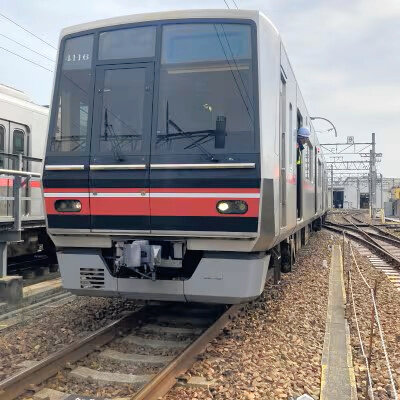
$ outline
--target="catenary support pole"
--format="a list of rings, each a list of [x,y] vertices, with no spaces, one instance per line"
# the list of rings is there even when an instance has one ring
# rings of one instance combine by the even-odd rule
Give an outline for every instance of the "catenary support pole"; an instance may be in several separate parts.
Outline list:
[[[375,133],[372,133],[372,148],[370,160],[371,176],[371,191],[372,199],[371,203],[372,211],[372,218],[376,218],[376,188],[377,184],[376,163],[376,158]]]

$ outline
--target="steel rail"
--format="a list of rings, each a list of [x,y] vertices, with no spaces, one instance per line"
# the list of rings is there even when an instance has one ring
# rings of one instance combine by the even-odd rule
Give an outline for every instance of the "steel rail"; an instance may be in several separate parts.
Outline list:
[[[144,307],[139,310],[131,313],[109,324],[88,336],[50,355],[34,366],[21,371],[0,382],[0,400],[12,400],[16,398],[32,387],[32,385],[37,385],[55,375],[69,363],[75,362],[89,354],[99,347],[108,343],[120,334],[121,331],[131,329],[133,323],[137,323],[145,317],[147,307]]]
[[[326,223],[335,226],[343,227],[346,229],[351,230],[357,232],[359,232],[370,239],[374,241],[376,245],[382,247],[375,239],[382,240],[380,241],[385,241],[389,244],[396,245],[394,246],[400,247],[400,239],[395,237],[387,236],[385,236],[385,232],[381,234],[376,233],[372,232],[367,232],[363,230],[360,226],[356,225],[349,225],[341,224],[330,222]],[[367,226],[368,228],[371,226]]]
[[[132,398],[132,400],[155,400],[165,395],[176,383],[176,378],[188,370],[196,360],[197,355],[204,350],[209,342],[215,338],[226,325],[230,321],[235,318],[242,309],[243,305],[239,304],[232,306],[223,314],[204,332],[179,355],[169,364],[163,369],[147,384],[135,395]]]
[[[354,231],[365,237],[367,240],[371,242],[376,246],[382,249],[384,248],[376,241],[376,240],[371,237],[371,235],[365,232],[356,225],[350,226],[346,225],[345,227],[343,224],[333,223],[329,223],[348,230]]]
[[[380,226],[386,226],[386,224],[378,226],[373,224],[369,224],[362,220],[358,218],[353,215],[350,216],[358,222],[359,222],[358,226],[366,227],[374,229],[384,236],[392,239],[395,241],[400,245],[400,238],[397,236],[381,228]],[[366,226],[365,225],[365,224],[368,225]]]
[[[357,225],[352,222],[349,218],[352,218],[360,222],[365,223],[365,221],[363,221],[351,214],[351,215],[343,217],[347,220],[347,221],[364,233],[376,238],[379,240],[382,240],[394,245],[398,247],[400,247],[400,239],[394,235],[379,228],[372,224],[368,224],[367,228],[380,232],[378,234],[375,232],[368,232],[363,229],[361,229],[361,225]]]
[[[360,232],[357,231],[358,235],[350,232],[346,232],[346,235],[351,238],[362,243],[367,247],[371,248],[382,256],[385,257],[395,264],[398,267],[400,267],[400,259],[394,256],[381,247],[375,244],[374,241],[370,241],[362,237]],[[323,228],[334,231],[334,232],[342,234],[347,227],[340,228],[340,225],[336,226],[325,224]]]
[[[133,324],[143,320],[148,312],[148,307],[144,307],[131,313],[111,323],[88,336],[57,352],[48,356],[37,364],[13,375],[0,383],[0,400],[13,400],[31,388],[42,383],[56,374],[70,363],[78,361],[100,347],[108,343],[121,334],[122,331],[131,329]],[[231,306],[204,332],[168,365],[164,368],[131,399],[136,400],[152,400],[164,395],[175,385],[177,377],[187,371],[196,360],[198,354],[204,351],[209,342],[215,338],[228,323],[235,318],[244,306],[239,304]]]

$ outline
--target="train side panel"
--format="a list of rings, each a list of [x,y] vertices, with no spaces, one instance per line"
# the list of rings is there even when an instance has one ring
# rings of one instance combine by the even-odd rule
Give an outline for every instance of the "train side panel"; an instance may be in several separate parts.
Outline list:
[[[258,25],[258,61],[259,69],[258,73],[259,85],[259,97],[260,141],[261,174],[262,178],[259,221],[259,238],[253,250],[264,250],[272,246],[279,232],[279,192],[279,99],[278,95],[279,91],[279,84],[280,68],[279,64],[280,52],[280,38],[278,33],[270,23],[261,16]]]
[[[4,129],[6,135],[5,142],[5,148],[3,151],[11,153],[15,152],[14,143],[14,135],[20,134],[24,136],[23,145],[24,145],[23,154],[33,157],[43,159],[45,150],[45,143],[47,135],[48,113],[48,109],[30,102],[28,97],[23,93],[13,89],[5,87],[4,92],[0,90],[0,124]],[[32,178],[27,189],[24,211],[24,219],[44,219],[43,196],[39,178]],[[9,218],[12,214],[12,200],[1,200],[1,215]],[[9,190],[5,197],[10,197],[13,179],[12,177],[3,175],[1,182],[2,186],[2,191]],[[34,172],[41,173],[43,162],[26,162],[24,168]],[[13,169],[14,163],[10,158],[5,157],[3,162],[5,168]],[[8,186],[7,190],[4,185]]]

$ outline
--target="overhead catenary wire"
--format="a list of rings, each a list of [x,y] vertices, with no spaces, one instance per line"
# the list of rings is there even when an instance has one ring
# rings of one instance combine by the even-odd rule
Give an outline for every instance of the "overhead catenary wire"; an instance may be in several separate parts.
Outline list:
[[[234,80],[236,86],[238,90],[245,108],[249,116],[251,123],[253,123],[253,117],[247,105],[246,100],[245,100],[242,92],[232,68],[223,44],[219,33],[215,24],[214,23],[214,28],[216,32],[219,41],[226,60],[230,68],[230,71]]]
[[[237,74],[238,74],[244,89],[246,95],[253,110],[254,112],[254,108],[251,97],[248,92],[246,88],[246,86],[241,73],[240,72],[237,62],[232,49],[229,41],[228,36],[223,25],[221,24],[222,29],[224,34],[225,39],[228,45],[231,55],[232,59],[234,62],[236,68]]]
[[[2,13],[0,13],[0,16],[17,26],[34,37],[55,50],[57,50],[57,48],[53,45],[48,42],[37,35],[29,30],[25,28],[16,22],[12,19],[8,17]]]
[[[232,0],[236,8],[237,10],[238,8],[238,6],[235,0]]]
[[[12,54],[26,61],[52,73],[54,71],[34,61],[24,57],[12,51],[1,46],[0,45],[0,49]]]
[[[0,36],[1,36],[21,46],[44,58],[54,63],[55,61],[55,60],[35,50],[30,47],[23,44],[13,39],[8,36],[1,33],[0,32]]]
[[[230,9],[230,8],[226,0],[224,0],[224,2],[227,8]]]

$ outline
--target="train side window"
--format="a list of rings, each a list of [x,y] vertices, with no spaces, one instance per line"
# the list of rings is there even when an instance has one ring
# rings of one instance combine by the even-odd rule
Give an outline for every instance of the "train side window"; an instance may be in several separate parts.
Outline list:
[[[308,145],[306,145],[304,146],[303,155],[304,173],[304,175],[305,179],[310,180],[310,149]]]
[[[313,147],[309,144],[304,146],[303,154],[304,166],[304,178],[311,182],[313,181]]]
[[[301,127],[303,126],[303,118],[301,113],[299,109],[297,109],[297,130]]]
[[[5,150],[5,130],[4,126],[0,125],[0,152],[4,152]],[[0,155],[0,168],[4,168],[4,155]]]
[[[303,176],[302,165],[297,164],[296,167],[297,178],[296,185],[296,190],[297,218],[300,219],[302,218],[302,186]],[[297,123],[295,135],[297,140],[297,132],[299,128],[303,126],[303,118],[299,109],[297,107],[296,119],[297,117]],[[304,170],[306,170],[306,165],[308,157],[306,157],[306,151],[308,150],[308,146],[305,146],[302,157],[304,166]]]
[[[313,147],[309,145],[308,147],[309,151],[308,150],[309,164],[309,174],[308,178],[310,182],[313,182],[313,175],[314,167],[313,163],[314,157],[313,158],[314,154]]]
[[[25,152],[25,132],[20,129],[14,129],[13,134],[13,138],[12,153],[15,154],[24,154]],[[14,158],[13,161],[13,169],[19,169],[18,164],[18,160]],[[26,171],[26,161],[24,161],[22,169]]]
[[[321,187],[322,183],[322,164],[320,160],[318,160],[318,171],[317,175],[318,173],[317,179],[318,187]]]
[[[15,129],[13,132],[13,154],[20,154],[18,153],[24,154],[24,150],[25,146],[24,143],[24,139],[25,135],[23,131],[18,129]]]

